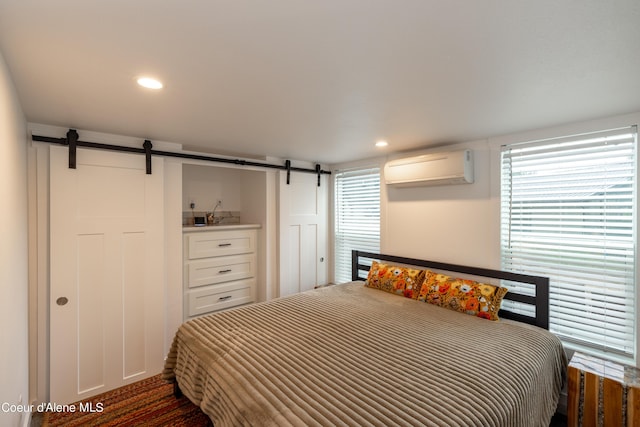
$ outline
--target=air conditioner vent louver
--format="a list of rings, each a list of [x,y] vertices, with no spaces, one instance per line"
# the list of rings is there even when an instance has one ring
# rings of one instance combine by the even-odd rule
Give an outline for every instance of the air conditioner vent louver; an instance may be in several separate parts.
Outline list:
[[[403,187],[458,184],[474,183],[473,157],[471,149],[458,151],[428,154],[412,157],[392,160],[386,163],[384,170],[384,176],[386,184]]]

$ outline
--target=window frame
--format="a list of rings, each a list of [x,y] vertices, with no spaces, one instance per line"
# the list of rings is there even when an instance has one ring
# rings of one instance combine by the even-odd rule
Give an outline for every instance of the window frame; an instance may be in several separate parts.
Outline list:
[[[360,166],[334,170],[333,197],[333,274],[335,283],[343,283],[351,280],[351,249],[355,249],[378,253],[380,251],[381,237],[381,187],[382,183],[381,178],[381,168],[379,164],[368,164]],[[339,187],[341,180],[346,176],[351,180],[356,180],[362,178],[375,181],[372,177],[377,177],[377,189],[372,189],[369,195],[373,196],[375,193],[377,214],[377,230],[373,232],[375,239],[375,243],[372,243],[372,239],[362,239],[361,243],[356,247],[353,243],[356,239],[351,240],[352,244],[349,245],[343,250],[339,247],[344,240],[340,235],[343,224],[340,217],[341,211]],[[347,242],[351,239],[347,237]]]
[[[633,280],[633,292],[635,300],[632,306],[633,315],[631,335],[634,339],[632,353],[629,357],[613,353],[603,352],[576,343],[562,340],[567,348],[594,354],[627,363],[638,364],[638,340],[640,335],[638,301],[639,294],[637,281],[638,269],[638,217],[637,219],[639,173],[638,162],[639,156],[637,142],[638,144],[637,126],[624,126],[635,133],[634,150],[634,177],[632,181],[634,187],[633,192],[632,216],[633,220],[633,232],[632,241],[634,245],[633,268],[635,276]],[[530,139],[522,138],[518,139],[514,136],[499,138],[494,142],[501,142],[498,157],[499,172],[498,185],[498,195],[500,236],[499,240],[500,254],[500,261],[502,268],[511,269],[510,265],[505,267],[504,259],[503,230],[504,223],[503,218],[505,214],[503,200],[504,196],[503,191],[503,146],[512,147],[541,144],[577,139],[583,139],[596,132],[577,132],[573,133],[564,132],[574,136],[568,137],[551,137]],[[614,130],[621,126],[601,127]],[[563,131],[556,134],[562,135]]]

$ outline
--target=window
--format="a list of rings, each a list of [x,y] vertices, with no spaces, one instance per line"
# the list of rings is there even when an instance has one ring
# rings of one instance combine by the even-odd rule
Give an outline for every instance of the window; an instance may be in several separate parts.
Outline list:
[[[379,253],[380,229],[380,168],[368,168],[353,170],[341,171],[336,174],[335,179],[335,283],[343,283],[351,280],[351,250],[358,250]]]
[[[633,127],[604,132],[504,146],[502,150],[501,217],[501,253],[503,269],[547,276],[550,280],[550,330],[560,337],[568,347],[629,362],[635,362],[636,322],[635,258],[636,226],[635,214],[636,198],[636,155],[637,129]]]

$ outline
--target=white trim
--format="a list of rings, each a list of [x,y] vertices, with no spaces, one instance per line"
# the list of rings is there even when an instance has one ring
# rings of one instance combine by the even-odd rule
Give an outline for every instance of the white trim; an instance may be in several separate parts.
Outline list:
[[[31,423],[32,413],[33,412],[23,412],[21,416],[21,420],[20,425],[23,427],[29,427]]]
[[[552,313],[551,331],[556,331],[566,342],[567,346],[604,357],[620,359],[611,353],[621,352],[622,361],[636,363],[637,327],[637,286],[629,273],[636,270],[637,250],[635,187],[632,178],[637,184],[636,128],[628,125],[612,131],[591,132],[564,137],[557,135],[544,140],[503,145],[505,187],[503,191],[517,195],[514,206],[504,205],[502,212],[510,212],[508,221],[501,231],[515,230],[516,243],[512,245],[510,234],[501,236],[501,247],[506,268],[527,269],[533,274],[549,274],[552,279]],[[570,269],[559,267],[557,256],[575,258],[576,264],[571,261],[567,265]],[[592,295],[589,312],[582,309],[582,295]],[[602,273],[609,279],[606,287],[600,286]],[[616,213],[619,209],[633,213],[634,218]],[[608,185],[602,189],[599,179],[607,178]],[[564,212],[558,219],[549,215]],[[567,199],[574,208],[567,211]],[[634,268],[628,269],[632,255]],[[612,304],[625,310],[611,309]],[[583,217],[585,206],[589,214]],[[593,312],[593,321],[587,313]],[[614,248],[610,253],[605,248]]]

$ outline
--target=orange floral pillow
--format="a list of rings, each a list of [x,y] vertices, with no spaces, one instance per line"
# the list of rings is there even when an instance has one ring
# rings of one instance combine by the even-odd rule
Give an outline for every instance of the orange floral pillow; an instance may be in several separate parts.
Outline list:
[[[366,286],[405,296],[409,298],[417,299],[419,293],[420,287],[423,282],[425,271],[421,270],[384,264],[373,261],[372,265],[369,271],[368,278],[365,284]]]
[[[506,288],[459,278],[453,279],[449,276],[428,271],[426,275],[418,296],[418,300],[427,302],[436,305],[471,315],[491,320],[498,320],[498,313],[503,297],[508,292]]]

